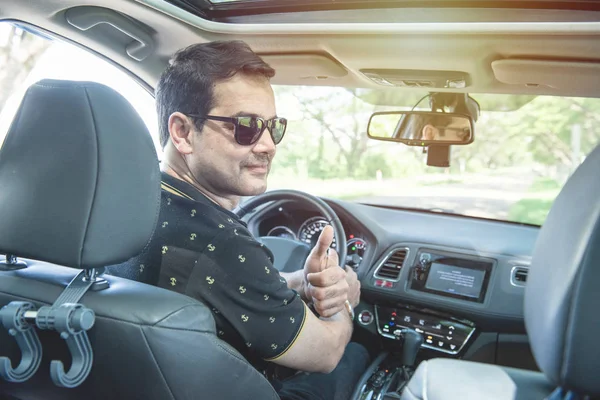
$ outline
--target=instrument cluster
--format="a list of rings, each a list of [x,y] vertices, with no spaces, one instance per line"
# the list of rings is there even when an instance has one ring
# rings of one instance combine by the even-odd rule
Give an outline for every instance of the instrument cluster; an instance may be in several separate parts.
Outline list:
[[[305,219],[296,232],[288,226],[279,225],[272,228],[268,231],[267,236],[275,236],[293,240],[297,240],[308,244],[311,248],[315,246],[322,231],[329,224],[326,219],[320,216],[316,216]],[[366,240],[353,234],[346,232],[347,250],[346,264],[356,269],[363,260],[368,244]],[[334,237],[331,248],[336,249],[337,243]]]

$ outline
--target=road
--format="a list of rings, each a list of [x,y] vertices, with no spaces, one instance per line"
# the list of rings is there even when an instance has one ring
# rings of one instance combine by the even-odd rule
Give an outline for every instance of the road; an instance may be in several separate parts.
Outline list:
[[[294,189],[326,197],[339,198],[364,203],[413,208],[435,209],[442,211],[479,217],[498,219],[507,219],[512,206],[520,200],[532,195],[529,189],[536,177],[521,171],[508,171],[498,175],[468,174],[457,176],[434,174],[415,176],[404,179],[376,181],[306,180],[294,180]],[[290,180],[271,183],[268,189],[290,188]]]

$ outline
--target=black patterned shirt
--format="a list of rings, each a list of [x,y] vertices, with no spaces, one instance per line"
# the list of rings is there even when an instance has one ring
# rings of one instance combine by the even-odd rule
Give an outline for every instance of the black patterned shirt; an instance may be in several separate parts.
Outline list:
[[[161,211],[153,242],[155,247],[160,249],[161,261],[158,285],[203,301],[213,312],[219,337],[235,347],[259,370],[264,370],[264,360],[271,361],[281,356],[291,347],[301,331],[306,317],[306,307],[299,294],[288,287],[286,281],[273,266],[273,254],[250,234],[246,226],[235,214],[219,206],[186,182],[163,173]]]

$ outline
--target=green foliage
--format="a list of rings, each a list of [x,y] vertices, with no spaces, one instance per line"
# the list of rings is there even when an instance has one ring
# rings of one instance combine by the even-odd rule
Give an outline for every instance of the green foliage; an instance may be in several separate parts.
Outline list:
[[[529,186],[528,191],[532,197],[523,198],[517,202],[509,209],[508,218],[513,221],[518,222],[538,225],[542,225],[546,218],[555,198],[558,194],[562,186],[559,182],[550,178],[538,178]]]
[[[523,199],[514,204],[510,209],[508,215],[508,220],[516,222],[538,225],[542,225],[545,220],[552,205],[554,199],[542,199],[532,198],[530,199]]]
[[[411,187],[423,195],[422,207],[441,207],[455,200],[460,213],[485,216],[533,224],[543,223],[556,195],[572,171],[600,141],[600,103],[597,99],[496,95],[473,95],[482,105],[482,111],[475,126],[475,140],[471,145],[451,147],[451,165],[448,169],[426,166],[426,155],[421,147],[409,147],[402,144],[368,139],[366,129],[370,115],[376,111],[405,109],[419,100],[419,94],[397,90],[364,91],[360,89],[350,90],[338,88],[276,88],[278,110],[285,109],[285,116],[290,119],[289,131],[279,148],[273,175],[300,184],[306,185],[307,190],[318,187],[319,194],[345,199],[364,199],[373,196],[379,201],[389,201],[392,206],[409,204],[400,191],[391,194],[390,187]],[[579,140],[573,140],[574,126],[580,126]],[[380,104],[397,104],[394,108]]]
[[[554,179],[548,178],[540,178],[533,182],[529,189],[531,193],[532,192],[553,191],[557,192],[561,189],[562,185]]]
[[[385,177],[401,177],[416,171],[424,173],[441,173],[443,169],[427,168],[418,148],[408,148],[401,144],[371,140],[366,136],[366,128],[370,114],[380,108],[370,103],[380,104],[384,103],[405,105],[418,100],[420,93],[389,90],[350,90],[338,88],[306,88],[277,87],[276,92],[279,101],[282,97],[288,104],[292,103],[297,115],[290,120],[289,132],[279,151],[286,156],[278,156],[285,168],[294,169],[299,159],[305,164],[307,177],[322,179],[341,178],[373,178],[379,169]],[[518,110],[509,112],[497,112],[483,111],[475,126],[475,140],[471,145],[451,147],[451,172],[475,172],[517,166],[537,166],[540,174],[548,174],[547,166],[564,178],[582,159],[574,159],[571,137],[574,123],[581,126],[581,143],[579,156],[586,154],[600,141],[600,114],[596,99],[494,95],[472,95],[482,103],[482,109],[507,110]]]
[[[354,172],[354,176],[359,179],[373,179],[377,177],[378,171],[380,172],[382,176],[389,177],[393,176],[393,168],[385,155],[381,153],[369,152],[363,158],[362,156],[361,164],[357,166],[357,170]]]

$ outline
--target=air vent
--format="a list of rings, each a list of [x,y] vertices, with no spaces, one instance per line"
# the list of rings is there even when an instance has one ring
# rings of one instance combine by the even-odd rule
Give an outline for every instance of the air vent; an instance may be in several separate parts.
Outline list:
[[[528,267],[520,266],[515,266],[511,271],[511,283],[516,286],[525,286],[527,280],[528,272]]]
[[[393,281],[398,281],[401,269],[403,265],[408,253],[408,249],[404,248],[395,250],[391,253],[379,267],[376,271],[374,275],[377,278]]]

